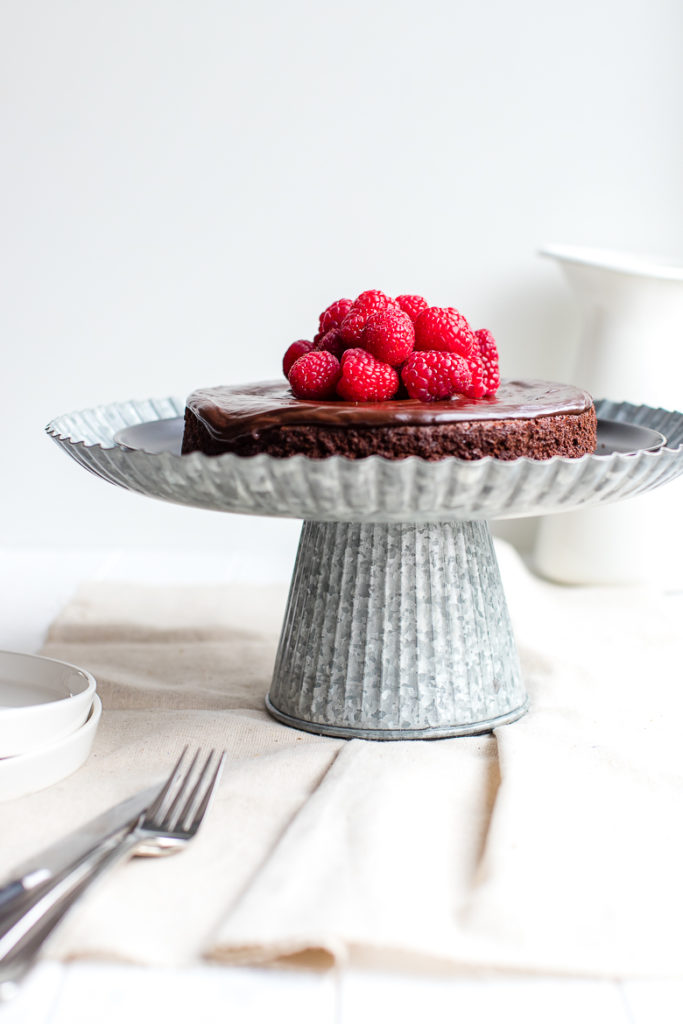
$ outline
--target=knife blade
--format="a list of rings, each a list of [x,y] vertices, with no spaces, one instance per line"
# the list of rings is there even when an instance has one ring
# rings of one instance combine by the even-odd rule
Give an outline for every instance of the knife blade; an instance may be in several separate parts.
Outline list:
[[[157,794],[159,787],[151,787],[127,798],[91,819],[75,830],[14,868],[9,879],[0,888],[0,913],[4,914],[12,909],[31,891],[62,872],[72,864],[88,854],[97,844],[133,826],[141,814]]]

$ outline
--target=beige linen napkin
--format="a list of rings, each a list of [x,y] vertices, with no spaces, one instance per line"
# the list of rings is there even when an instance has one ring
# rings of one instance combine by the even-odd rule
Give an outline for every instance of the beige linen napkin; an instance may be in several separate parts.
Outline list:
[[[350,742],[302,734],[272,721],[263,710],[285,596],[282,588],[146,588],[122,585],[88,584],[54,624],[44,652],[94,671],[105,710],[93,753],[82,770],[51,789],[5,806],[0,871],[110,803],[161,777],[185,742],[226,747],[229,757],[219,794],[202,832],[180,857],[128,863],[103,882],[54,938],[50,952],[66,957],[98,955],[146,963],[186,963],[200,955],[227,962],[266,962],[316,951],[328,957],[407,962],[458,969],[485,968],[606,975],[680,976],[683,972],[680,942],[683,896],[679,878],[683,852],[683,757],[678,736],[681,714],[679,625],[683,598],[639,589],[561,588],[534,578],[507,545],[497,547],[532,703],[528,717],[485,737],[396,743]]]

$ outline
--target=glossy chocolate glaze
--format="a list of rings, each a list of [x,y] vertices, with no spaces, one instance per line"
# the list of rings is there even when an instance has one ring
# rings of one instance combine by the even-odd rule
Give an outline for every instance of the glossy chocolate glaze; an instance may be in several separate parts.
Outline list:
[[[495,396],[474,400],[459,396],[443,401],[424,403],[410,398],[377,403],[351,403],[339,400],[313,402],[295,398],[286,382],[276,381],[198,389],[187,398],[187,406],[198,418],[212,437],[218,440],[230,440],[259,433],[273,427],[299,426],[354,427],[430,426],[477,420],[526,419],[559,414],[580,414],[593,406],[591,396],[581,389],[565,384],[536,380],[502,381]]]

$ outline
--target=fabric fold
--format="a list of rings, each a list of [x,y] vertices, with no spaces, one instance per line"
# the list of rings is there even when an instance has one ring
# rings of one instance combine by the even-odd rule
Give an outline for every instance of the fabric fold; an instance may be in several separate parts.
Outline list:
[[[224,961],[269,960],[307,951],[324,950],[335,959],[346,960],[352,948],[423,950],[446,940],[474,877],[498,783],[498,767],[494,737],[463,738],[457,742],[421,741],[382,743],[355,740],[347,742],[319,787],[297,814],[263,868],[217,933],[211,955]]]
[[[227,750],[226,772],[206,823],[182,856],[127,864],[101,883],[67,920],[48,950],[54,957],[96,956],[142,963],[183,964],[202,956],[228,963],[366,960],[460,970],[479,969],[608,976],[681,977],[680,937],[683,903],[679,864],[683,861],[683,760],[680,743],[683,595],[636,588],[565,588],[536,579],[509,546],[497,543],[499,560],[532,707],[525,718],[488,736],[413,742],[342,741],[292,730],[270,719],[264,707],[286,595],[283,588],[229,587],[159,588],[97,583],[85,586],[52,626],[44,652],[94,671],[105,710],[92,754],[83,769],[47,791],[4,805],[0,873],[108,806],[163,777],[185,743]]]

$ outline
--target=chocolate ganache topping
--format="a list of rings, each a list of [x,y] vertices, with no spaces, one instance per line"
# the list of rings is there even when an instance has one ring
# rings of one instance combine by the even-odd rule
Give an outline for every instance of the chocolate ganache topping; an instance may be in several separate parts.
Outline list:
[[[592,399],[588,393],[571,385],[537,380],[502,381],[496,395],[474,400],[459,395],[447,400],[426,403],[413,399],[401,399],[382,402],[308,401],[294,397],[286,382],[277,381],[199,389],[188,396],[187,405],[215,440],[232,440],[249,435],[254,436],[269,428],[293,426],[362,427],[430,426],[477,420],[530,419],[543,416],[581,414],[592,407]]]

